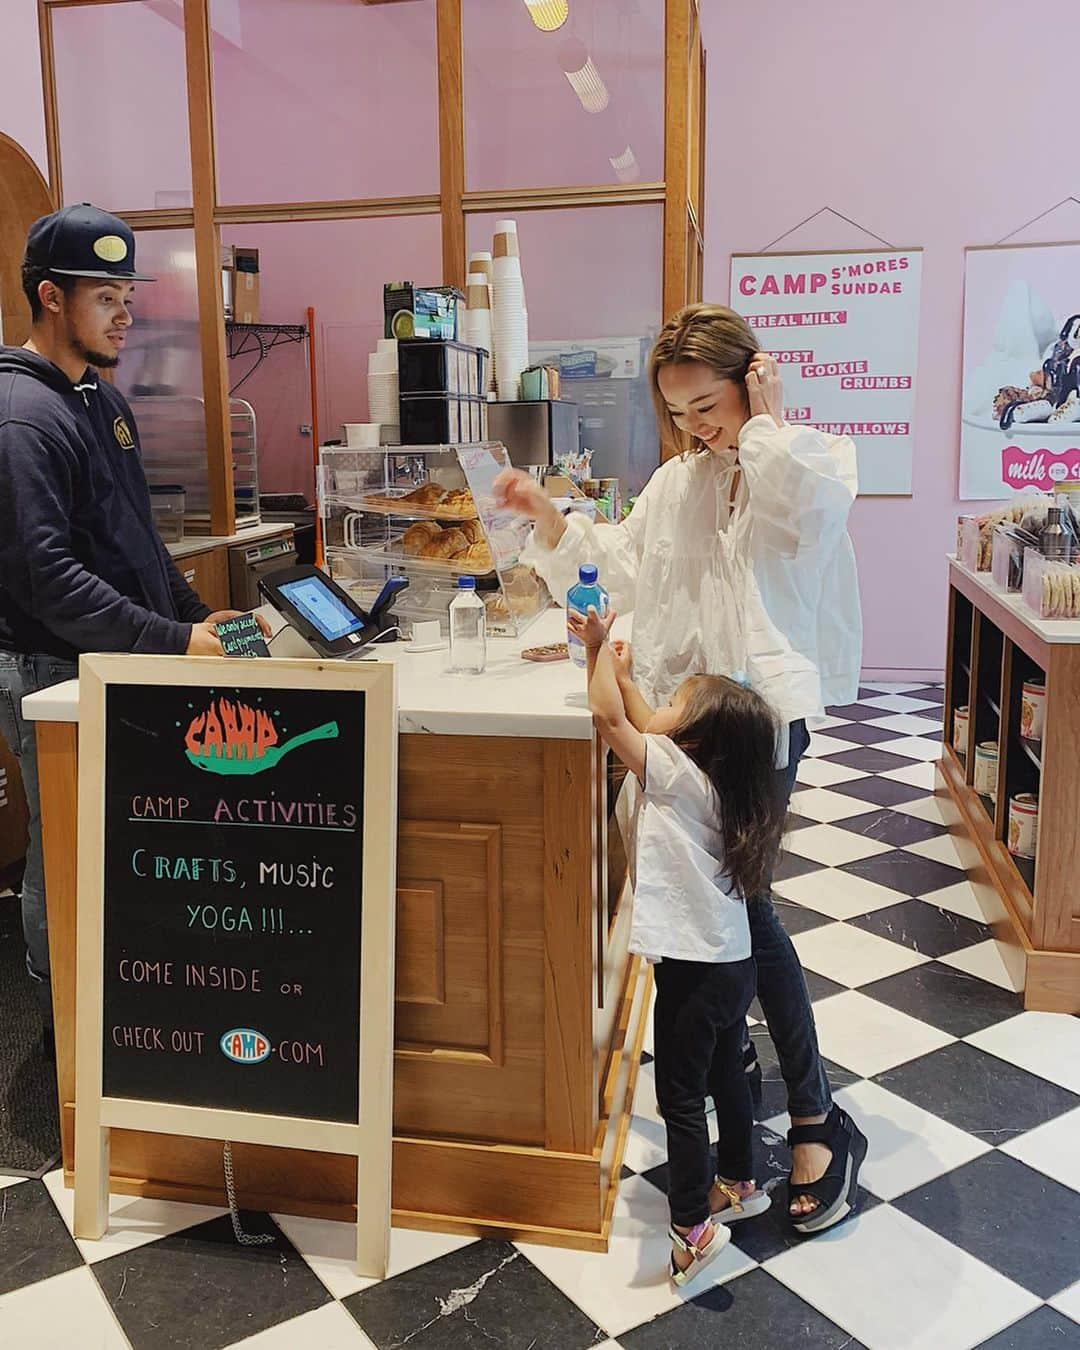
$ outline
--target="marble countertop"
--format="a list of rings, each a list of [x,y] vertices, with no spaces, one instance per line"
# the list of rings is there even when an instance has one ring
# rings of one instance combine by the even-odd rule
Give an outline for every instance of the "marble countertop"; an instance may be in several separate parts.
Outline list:
[[[487,669],[481,676],[455,675],[446,670],[448,651],[412,652],[401,641],[372,649],[376,659],[393,661],[398,667],[399,731],[406,733],[527,737],[584,740],[592,736],[592,720],[588,709],[584,672],[567,661],[542,664],[523,661],[519,655],[522,649],[565,640],[564,611],[555,608],[540,617],[521,639],[489,638]],[[75,679],[29,696],[23,701],[24,716],[35,721],[78,722],[78,683]],[[292,657],[312,654],[293,630],[274,646],[274,655]],[[629,616],[621,616],[615,630],[624,635],[629,631]],[[278,629],[281,617],[270,611],[267,615]]]
[[[950,566],[972,580],[987,594],[1012,613],[1033,633],[1048,644],[1080,644],[1080,619],[1043,619],[1032,611],[1018,593],[1004,591],[994,581],[990,572],[972,572],[951,553],[948,557]]]

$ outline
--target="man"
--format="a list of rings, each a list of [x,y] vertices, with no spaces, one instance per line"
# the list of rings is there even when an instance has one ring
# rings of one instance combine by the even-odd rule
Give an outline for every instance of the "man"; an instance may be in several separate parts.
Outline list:
[[[125,222],[88,204],[71,206],[36,221],[30,229],[22,269],[23,288],[32,310],[32,334],[23,348],[0,347],[0,731],[19,760],[29,809],[28,847],[21,894],[28,967],[42,1008],[46,1047],[51,1043],[51,1002],[34,726],[21,716],[21,700],[26,694],[77,675],[78,653],[109,651],[187,655],[224,655],[213,625],[233,612],[211,613],[180,575],[154,527],[134,417],[124,397],[96,372],[117,366],[132,317],[130,304],[136,281],[154,280],[135,273],[135,238]]]

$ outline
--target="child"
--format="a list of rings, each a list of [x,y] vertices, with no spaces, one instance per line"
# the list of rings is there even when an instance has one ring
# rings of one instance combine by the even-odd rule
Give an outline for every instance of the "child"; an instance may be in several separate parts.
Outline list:
[[[752,1103],[743,1063],[743,1026],[756,986],[744,896],[756,894],[771,871],[780,842],[783,815],[775,794],[774,767],[777,725],[759,695],[727,678],[703,675],[684,680],[669,704],[653,712],[631,681],[629,649],[607,641],[614,614],[601,619],[591,607],[588,616],[568,613],[568,622],[587,647],[590,706],[602,737],[639,780],[643,789],[632,868],[634,907],[630,948],[655,964],[654,1054],[658,1105],[667,1129],[672,1250],[670,1274],[675,1285],[685,1285],[731,1238],[725,1224],[764,1212],[770,1200],[752,1181]],[[705,1095],[713,1097],[718,1119],[717,1174],[711,1170]]]

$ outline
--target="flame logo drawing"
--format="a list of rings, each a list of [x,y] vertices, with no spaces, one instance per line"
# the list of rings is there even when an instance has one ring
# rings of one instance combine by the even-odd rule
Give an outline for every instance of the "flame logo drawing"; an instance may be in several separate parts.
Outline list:
[[[256,774],[272,768],[287,754],[299,747],[317,741],[336,739],[339,734],[338,723],[333,721],[293,737],[280,746],[278,731],[270,714],[241,702],[220,697],[191,720],[185,736],[185,751],[190,762],[200,769],[223,775]]]

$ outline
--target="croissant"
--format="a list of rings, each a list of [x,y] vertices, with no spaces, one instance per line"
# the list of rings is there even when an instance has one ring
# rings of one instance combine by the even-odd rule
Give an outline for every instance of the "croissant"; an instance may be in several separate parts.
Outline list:
[[[470,545],[484,543],[486,538],[483,526],[477,518],[463,522],[459,527],[467,539]]]
[[[415,556],[421,554],[423,548],[441,533],[441,528],[435,521],[423,521],[410,526],[404,533],[402,537],[402,545],[405,553]]]
[[[445,490],[434,483],[425,483],[404,496],[401,500],[424,506],[433,506],[441,504],[446,494]]]
[[[452,491],[439,502],[440,509],[447,511],[453,511],[464,515],[469,514],[475,515],[476,509],[475,500],[471,491],[467,488]]]
[[[471,545],[452,557],[455,563],[465,567],[478,568],[488,572],[494,568],[494,562],[488,543],[484,542]]]
[[[468,547],[467,541],[461,530],[454,528],[441,531],[438,537],[434,538],[422,548],[419,556],[430,559],[450,559]]]

